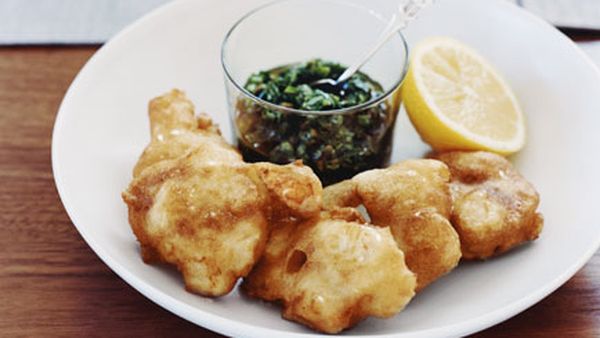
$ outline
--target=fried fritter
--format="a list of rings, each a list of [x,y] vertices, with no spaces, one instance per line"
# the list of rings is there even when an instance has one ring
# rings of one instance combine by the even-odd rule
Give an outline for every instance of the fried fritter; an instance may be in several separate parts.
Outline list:
[[[299,224],[292,222],[275,227],[272,233],[263,256],[256,267],[244,281],[241,288],[249,295],[269,301],[281,301],[283,305],[283,317],[306,325],[317,330],[328,333],[336,333],[352,326],[368,316],[389,317],[401,311],[413,296],[416,283],[413,273],[406,267],[403,253],[397,246],[388,228],[375,227],[365,224],[355,209],[339,209],[321,213],[320,217]]]
[[[192,149],[199,154],[194,157],[194,161],[202,161],[207,164],[213,164],[222,163],[226,164],[243,163],[241,155],[221,137],[219,129],[206,114],[202,114],[196,119],[192,102],[188,100],[183,92],[178,90],[174,90],[152,100],[149,105],[149,115],[151,131],[151,141],[144,151],[134,169],[133,176],[137,178],[145,168],[162,161],[176,159],[186,154]]]
[[[174,91],[153,101],[150,105],[152,141],[146,149],[134,171],[134,179],[122,196],[128,206],[130,224],[141,245],[143,260],[149,263],[163,262],[175,265],[182,272],[187,290],[207,296],[220,296],[230,292],[238,278],[247,275],[262,253],[267,239],[270,223],[287,217],[306,218],[317,215],[321,207],[321,184],[310,169],[298,163],[282,166],[265,163],[245,164],[237,151],[223,140],[217,129],[207,117],[195,119],[192,105],[180,91]]]
[[[406,262],[411,271],[416,272],[418,284],[417,291],[422,289],[436,279],[452,270],[458,263],[461,256],[459,238],[449,221],[451,213],[451,199],[448,185],[449,177],[448,168],[441,162],[433,160],[408,160],[394,165],[386,169],[371,170],[357,175],[353,179],[328,187],[324,191],[324,203],[327,208],[346,206],[355,207],[362,204],[366,209],[373,224],[384,227],[389,226],[396,242],[406,256]]]
[[[485,259],[502,253],[522,243],[536,239],[539,235],[543,227],[543,219],[541,214],[535,211],[539,204],[539,196],[534,187],[519,174],[508,160],[501,156],[487,152],[450,152],[434,156],[448,165],[451,172],[451,189],[454,207],[451,220],[460,237],[463,257],[467,259]]]

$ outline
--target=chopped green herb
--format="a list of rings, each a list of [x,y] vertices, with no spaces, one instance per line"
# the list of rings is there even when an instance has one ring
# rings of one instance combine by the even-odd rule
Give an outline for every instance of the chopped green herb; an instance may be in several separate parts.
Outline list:
[[[252,161],[268,160],[277,163],[287,163],[300,158],[305,164],[310,165],[326,184],[350,177],[358,172],[383,165],[388,160],[391,149],[391,136],[396,112],[387,101],[352,114],[318,114],[306,115],[284,112],[268,109],[253,100],[241,98],[237,104],[238,115],[236,122],[241,135],[240,147],[246,159]],[[259,72],[251,75],[244,88],[260,99],[289,108],[312,111],[323,111],[347,108],[362,104],[383,95],[382,86],[363,73],[357,73],[346,82],[335,88],[316,88],[311,86],[312,82],[325,78],[337,78],[344,72],[345,67],[337,63],[317,59],[306,62]]]

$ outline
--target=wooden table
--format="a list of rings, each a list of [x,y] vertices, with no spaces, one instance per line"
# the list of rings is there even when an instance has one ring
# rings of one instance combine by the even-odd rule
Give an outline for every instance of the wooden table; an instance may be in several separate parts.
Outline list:
[[[110,336],[137,337],[176,336],[221,337],[177,317],[151,302],[128,285],[103,264],[78,234],[64,210],[54,185],[51,167],[50,150],[52,128],[60,101],[75,75],[97,47],[22,47],[0,49],[0,337],[28,336]],[[474,336],[479,337],[600,337],[600,252],[572,279],[552,295],[525,312],[501,324]]]

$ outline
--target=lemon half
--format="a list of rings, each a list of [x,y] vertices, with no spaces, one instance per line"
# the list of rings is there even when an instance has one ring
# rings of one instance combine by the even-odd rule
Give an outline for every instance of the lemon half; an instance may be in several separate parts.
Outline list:
[[[479,54],[467,46],[451,38],[438,37],[426,39],[416,46],[411,57],[411,65],[402,90],[402,95],[407,112],[413,124],[423,139],[437,151],[452,150],[485,150],[507,155],[519,151],[525,144],[525,123],[522,111],[512,90],[495,69]]]

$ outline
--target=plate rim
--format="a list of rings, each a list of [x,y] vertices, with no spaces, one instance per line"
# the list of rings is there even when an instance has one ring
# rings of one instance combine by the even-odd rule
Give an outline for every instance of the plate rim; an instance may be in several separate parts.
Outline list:
[[[174,0],[158,7],[129,24],[100,47],[79,71],[69,86],[59,106],[52,131],[51,150],[52,173],[59,198],[75,228],[87,244],[101,260],[124,281],[147,298],[164,309],[194,324],[218,333],[240,337],[258,337],[268,334],[283,337],[332,337],[318,332],[289,332],[240,322],[201,310],[177,300],[130,272],[115,259],[78,224],[83,223],[78,218],[77,213],[69,202],[71,198],[66,192],[62,180],[60,159],[61,157],[60,136],[68,105],[74,95],[75,90],[83,80],[89,70],[113,45],[127,36],[134,30],[166,12],[194,0]],[[600,247],[600,235],[594,244],[567,269],[550,282],[521,299],[482,315],[453,324],[409,333],[404,332],[388,334],[362,335],[366,337],[436,337],[461,336],[482,331],[517,315],[542,300],[563,285],[571,278],[587,263]],[[516,13],[527,16],[529,21],[538,26],[549,28],[554,31],[555,37],[566,42],[593,71],[600,83],[600,69],[580,47],[564,34],[542,19],[512,3],[502,0],[491,0],[498,6],[503,6]]]

